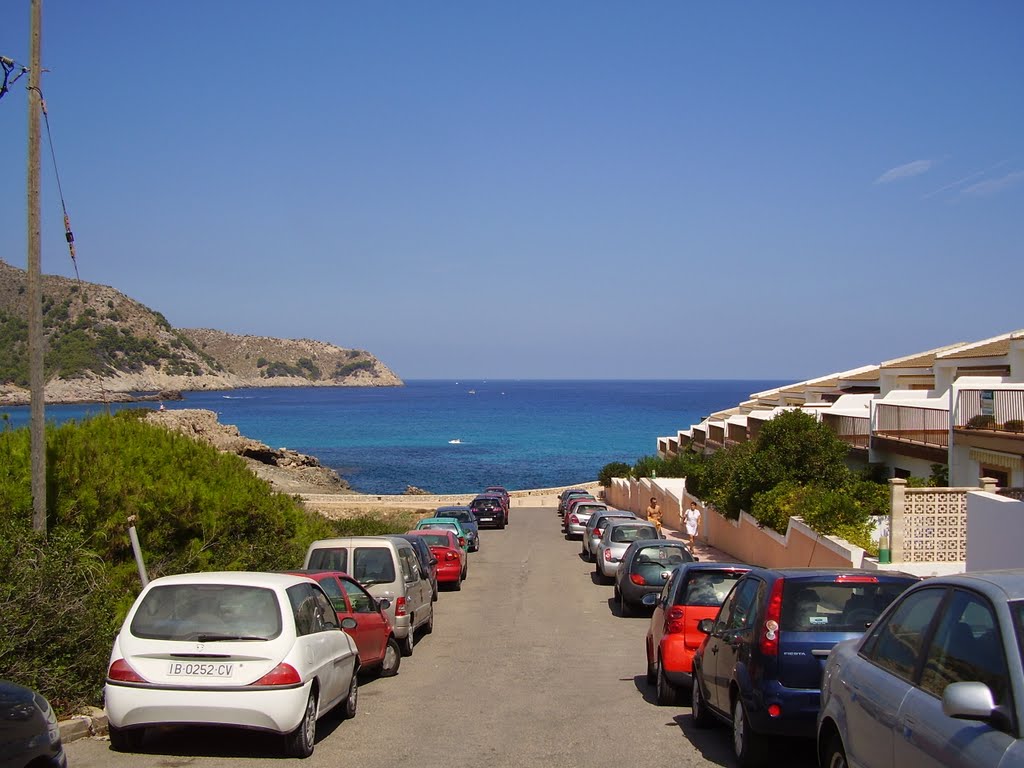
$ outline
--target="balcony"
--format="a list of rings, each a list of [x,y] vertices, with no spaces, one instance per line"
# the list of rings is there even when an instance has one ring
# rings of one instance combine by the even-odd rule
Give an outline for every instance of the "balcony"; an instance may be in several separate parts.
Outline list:
[[[932,448],[948,449],[949,440],[949,412],[946,410],[905,405],[879,404],[875,410],[875,420],[874,435],[879,438]]]
[[[957,392],[956,413],[953,427],[958,430],[982,431],[997,434],[1000,438],[1019,439],[1024,440],[1024,390],[997,389],[993,390],[964,390]],[[984,401],[987,407],[983,408],[983,392],[985,396]]]
[[[826,412],[822,414],[822,422],[833,431],[839,439],[846,443],[852,448],[865,450],[869,447],[870,439],[870,419],[865,416],[855,416],[832,414]]]

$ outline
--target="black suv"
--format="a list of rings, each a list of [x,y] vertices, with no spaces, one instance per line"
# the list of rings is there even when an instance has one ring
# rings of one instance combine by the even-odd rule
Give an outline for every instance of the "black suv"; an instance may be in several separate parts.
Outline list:
[[[505,529],[507,522],[504,508],[499,499],[492,497],[479,496],[470,503],[470,508],[476,517],[478,523],[478,527],[482,528],[486,526]]]

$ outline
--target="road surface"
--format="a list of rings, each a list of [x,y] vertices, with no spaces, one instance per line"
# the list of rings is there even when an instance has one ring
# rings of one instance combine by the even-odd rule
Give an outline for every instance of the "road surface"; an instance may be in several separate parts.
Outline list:
[[[372,768],[446,768],[460,766],[564,768],[733,766],[729,729],[695,730],[686,707],[658,707],[645,680],[644,639],[648,618],[621,618],[612,611],[612,588],[592,581],[593,566],[579,559],[579,542],[564,540],[554,509],[512,509],[512,524],[503,531],[483,530],[481,552],[471,554],[468,578],[460,592],[441,592],[433,634],[421,638],[395,678],[365,681],[360,689],[358,712],[353,720],[340,722],[330,715],[319,722],[315,753],[306,762],[281,757],[279,737],[228,729],[169,728],[149,735],[142,754],[113,753],[106,739],[83,739],[66,745],[72,768],[260,766],[302,765],[306,768],[353,766]],[[788,768],[814,768],[813,750],[780,743]]]

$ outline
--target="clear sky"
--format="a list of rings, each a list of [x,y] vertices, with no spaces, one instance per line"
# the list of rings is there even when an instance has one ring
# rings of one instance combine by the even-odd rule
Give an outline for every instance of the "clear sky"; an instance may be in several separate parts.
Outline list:
[[[402,2],[44,0],[44,90],[83,280],[108,284],[161,312],[177,327],[211,327],[238,333],[313,338],[372,351],[404,378],[806,378],[1024,327],[1024,2],[724,2],[565,0]],[[0,102],[0,259],[25,267],[25,77]],[[70,275],[59,202],[44,142],[44,272]],[[0,54],[27,64],[29,0],[6,0],[0,30]]]

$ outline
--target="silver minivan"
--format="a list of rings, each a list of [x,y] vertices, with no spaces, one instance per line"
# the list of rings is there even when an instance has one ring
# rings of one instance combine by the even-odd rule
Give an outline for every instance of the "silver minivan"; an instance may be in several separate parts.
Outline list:
[[[408,656],[413,653],[415,633],[422,628],[425,634],[431,632],[433,625],[433,590],[428,575],[423,572],[411,544],[403,538],[390,536],[356,536],[317,540],[309,546],[303,568],[345,572],[365,587],[376,598],[386,598],[390,603],[386,610],[392,624],[394,635],[401,647],[403,655]]]

